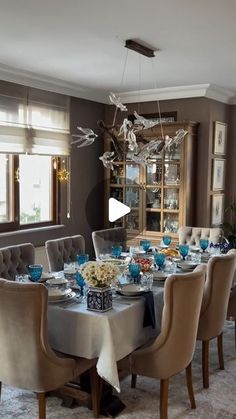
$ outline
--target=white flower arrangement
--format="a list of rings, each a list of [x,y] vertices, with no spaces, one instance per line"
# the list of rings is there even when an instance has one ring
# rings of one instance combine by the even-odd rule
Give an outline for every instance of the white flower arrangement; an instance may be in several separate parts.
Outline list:
[[[114,263],[110,262],[98,262],[92,261],[80,266],[80,271],[82,276],[88,285],[94,287],[99,287],[99,288],[111,285],[113,283],[114,283],[117,277],[120,273],[118,267]]]

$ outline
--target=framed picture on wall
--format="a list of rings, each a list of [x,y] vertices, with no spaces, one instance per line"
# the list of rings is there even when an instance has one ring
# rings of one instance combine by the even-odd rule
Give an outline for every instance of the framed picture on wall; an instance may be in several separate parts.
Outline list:
[[[224,198],[224,194],[214,194],[216,195],[212,195],[212,207],[211,224],[214,226],[219,225],[223,223],[223,208]]]
[[[227,124],[219,122],[216,121],[214,124],[214,145],[213,152],[214,154],[225,155],[226,153],[226,144],[227,128]]]
[[[225,160],[223,159],[219,159],[215,158],[217,159],[213,159],[213,166],[212,185],[212,189],[213,191],[220,190],[224,189],[224,184],[225,166]]]

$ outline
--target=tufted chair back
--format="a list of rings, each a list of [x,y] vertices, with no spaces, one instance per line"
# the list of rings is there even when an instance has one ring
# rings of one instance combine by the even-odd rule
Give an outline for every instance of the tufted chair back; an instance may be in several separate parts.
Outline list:
[[[25,243],[19,245],[6,247],[0,249],[0,277],[9,280],[15,280],[15,276],[18,274],[27,274],[28,272],[27,265],[35,263],[35,249],[32,243]]]
[[[206,239],[207,239],[214,244],[216,243],[220,243],[223,235],[223,231],[221,228],[193,227],[185,226],[181,226],[178,231],[179,237],[179,244],[199,245],[199,241],[201,238]]]
[[[92,232],[92,237],[95,253],[96,258],[98,258],[100,254],[111,253],[111,249],[113,244],[117,244],[122,245],[123,249],[125,252],[127,236],[126,229],[122,227],[118,227],[116,228],[106,229]]]
[[[74,235],[76,236],[67,237],[51,240],[46,241],[45,245],[49,266],[49,271],[54,272],[58,271],[63,270],[64,263],[71,262],[75,261],[78,253],[85,253],[85,241],[83,235]]]

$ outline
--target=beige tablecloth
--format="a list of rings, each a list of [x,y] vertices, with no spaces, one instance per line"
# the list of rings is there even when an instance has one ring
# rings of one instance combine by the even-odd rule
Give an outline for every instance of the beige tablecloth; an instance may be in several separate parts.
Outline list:
[[[87,310],[86,303],[79,303],[67,308],[60,307],[59,305],[49,304],[48,312],[49,340],[52,347],[57,350],[68,354],[83,357],[90,359],[94,358],[98,358],[97,367],[98,374],[115,388],[119,392],[120,386],[117,368],[117,361],[126,356],[135,349],[144,343],[154,334],[158,334],[160,330],[161,318],[163,306],[163,287],[154,287],[154,296],[156,319],[156,329],[154,330],[150,327],[143,328],[144,304],[144,298],[127,299],[122,297],[117,297],[113,302],[113,309],[103,313],[98,313]]]

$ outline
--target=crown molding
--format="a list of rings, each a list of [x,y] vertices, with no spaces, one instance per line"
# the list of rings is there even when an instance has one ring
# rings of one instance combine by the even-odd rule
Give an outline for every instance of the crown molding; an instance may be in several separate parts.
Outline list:
[[[108,103],[108,98],[106,92],[97,90],[82,86],[78,84],[67,82],[60,79],[55,78],[47,76],[43,76],[38,74],[27,71],[24,71],[16,68],[10,67],[0,63],[0,79],[6,81],[28,86],[31,87],[54,92],[71,96],[84,99],[102,103]]]
[[[47,76],[43,76],[39,74],[14,68],[0,63],[0,79],[7,81],[40,89],[54,92],[106,104],[110,104],[108,96],[108,92],[89,88],[77,84],[64,81],[63,80]],[[192,85],[174,87],[170,87],[137,91],[122,92],[118,93],[123,103],[149,102],[148,101],[179,99],[187,98],[204,97],[228,104],[236,104],[236,96],[233,92],[215,85],[207,84],[198,84]]]
[[[223,88],[213,84],[211,86],[210,84],[206,91],[206,95],[205,96],[210,99],[211,99],[227,104],[232,104],[232,103],[236,98],[235,93],[229,90]]]
[[[214,85],[206,84],[201,84],[197,85],[193,85],[173,87],[162,88],[146,90],[129,92],[122,92],[118,94],[124,103],[129,103],[144,102],[160,100],[159,101],[165,100],[178,99],[188,98],[204,97],[218,101],[228,104],[232,102],[233,98],[236,98],[234,93],[230,91]]]

